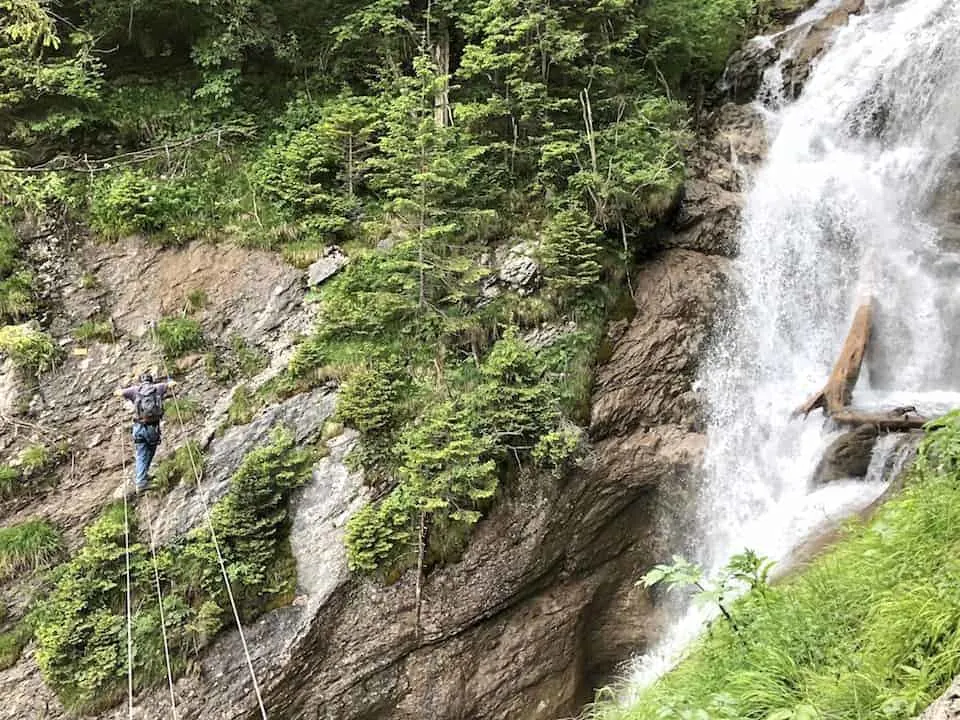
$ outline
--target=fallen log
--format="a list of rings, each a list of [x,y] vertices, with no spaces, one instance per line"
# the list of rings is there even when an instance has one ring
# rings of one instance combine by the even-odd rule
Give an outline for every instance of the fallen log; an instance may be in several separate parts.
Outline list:
[[[899,432],[917,429],[921,429],[928,423],[930,419],[911,413],[899,415],[894,413],[865,413],[845,409],[830,415],[831,420],[839,425],[859,427],[865,425],[875,426],[881,432]]]
[[[837,360],[826,385],[817,393],[812,396],[793,413],[794,417],[801,415],[805,417],[815,409],[822,408],[827,415],[832,417],[846,409],[852,400],[853,389],[858,381],[867,345],[870,335],[873,310],[873,302],[871,298],[858,308]]]

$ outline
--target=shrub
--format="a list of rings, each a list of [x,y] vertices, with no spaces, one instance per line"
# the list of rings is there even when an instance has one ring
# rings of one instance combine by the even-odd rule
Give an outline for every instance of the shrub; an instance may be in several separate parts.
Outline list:
[[[62,537],[58,529],[45,520],[35,520],[0,529],[0,580],[21,572],[31,572],[51,565],[58,560],[63,551]]]
[[[203,408],[200,402],[189,397],[177,396],[164,401],[165,414],[170,417],[186,423],[192,420],[202,413]]]
[[[29,624],[25,622],[20,622],[10,631],[0,633],[0,671],[6,670],[16,664],[20,657],[23,649],[29,641],[32,634]]]
[[[170,360],[184,356],[188,353],[202,350],[205,345],[205,338],[200,324],[195,319],[184,317],[165,317],[158,322],[155,328],[155,337],[165,357]]]
[[[189,440],[171,455],[161,461],[155,466],[154,477],[155,487],[162,493],[166,493],[174,487],[184,481],[193,482],[195,478],[195,468],[202,476],[205,460],[199,444],[194,440]]]
[[[77,342],[82,343],[98,342],[105,343],[110,343],[115,341],[115,336],[113,322],[109,319],[101,320],[91,319],[83,323],[72,331],[72,335]]]
[[[57,346],[49,335],[37,329],[31,324],[0,327],[0,352],[8,355],[19,368],[36,376],[53,368],[62,355],[62,350]]]
[[[90,712],[112,706],[125,692],[127,661],[124,611],[127,555],[123,506],[116,503],[85,530],[86,542],[77,554],[57,571],[55,587],[34,611],[37,661],[44,677],[67,708],[77,712]],[[289,494],[310,477],[312,452],[297,448],[292,433],[276,427],[268,444],[249,452],[231,479],[227,494],[214,507],[210,516],[227,563],[227,571],[243,618],[248,619],[291,598],[295,584],[295,566],[289,545]],[[174,674],[182,673],[188,656],[199,651],[231,618],[221,572],[208,530],[199,527],[176,545],[158,550],[157,568],[164,597],[168,639]],[[154,584],[154,567],[148,549],[135,541],[129,547],[135,602],[134,615],[134,675],[140,688],[165,680],[164,654]],[[137,535],[136,516],[130,518],[131,539]]]

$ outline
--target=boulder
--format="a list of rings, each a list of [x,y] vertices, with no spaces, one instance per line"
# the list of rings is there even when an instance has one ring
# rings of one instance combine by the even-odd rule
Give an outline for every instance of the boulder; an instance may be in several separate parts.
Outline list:
[[[850,432],[844,433],[829,445],[814,473],[813,484],[820,485],[842,479],[866,477],[873,451],[880,433],[875,426],[865,425]]]
[[[338,246],[333,245],[326,248],[321,257],[309,266],[307,273],[308,285],[311,287],[317,287],[333,276],[349,263],[349,258]]]

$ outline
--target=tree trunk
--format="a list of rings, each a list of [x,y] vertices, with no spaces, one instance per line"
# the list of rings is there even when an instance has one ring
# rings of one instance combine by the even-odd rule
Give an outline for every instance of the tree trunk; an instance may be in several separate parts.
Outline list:
[[[794,416],[802,415],[807,416],[813,409],[822,408],[827,416],[832,416],[845,410],[851,402],[853,390],[858,380],[867,345],[870,337],[873,308],[872,298],[858,308],[845,341],[825,387],[810,398],[794,412]]]
[[[906,431],[916,429],[922,429],[930,419],[911,413],[900,414],[894,413],[863,413],[848,409],[841,411],[831,415],[831,420],[839,425],[852,426],[872,425],[882,432],[889,432]]]
[[[450,54],[450,39],[449,34],[445,28],[433,49],[436,71],[441,79],[434,98],[434,119],[437,127],[450,127],[453,123],[449,94]]]

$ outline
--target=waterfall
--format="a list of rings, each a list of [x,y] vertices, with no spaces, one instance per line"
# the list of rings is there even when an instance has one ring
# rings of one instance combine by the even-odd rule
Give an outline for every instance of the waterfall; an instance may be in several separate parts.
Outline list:
[[[815,490],[810,479],[825,448],[838,434],[826,431],[818,413],[805,421],[789,419],[792,410],[824,383],[859,302],[870,294],[876,301],[875,328],[864,373],[854,396],[857,407],[892,407],[905,401],[929,416],[960,403],[960,364],[953,350],[960,330],[960,253],[960,6],[959,0],[874,0],[833,37],[797,101],[784,101],[778,65],[767,71],[759,102],[769,133],[769,156],[752,179],[744,213],[735,270],[738,295],[736,306],[720,323],[711,352],[702,363],[697,385],[707,401],[707,446],[699,501],[686,548],[708,570],[717,571],[730,557],[748,547],[772,559],[781,559],[821,524],[868,505],[886,488],[882,473],[870,472],[867,480],[835,483]],[[631,687],[638,689],[670,667],[683,647],[701,630],[708,611],[688,610],[677,619],[661,646],[634,662]],[[798,22],[823,14],[837,3],[821,2]],[[876,454],[890,451],[890,443],[879,443]],[[953,218],[943,204],[945,195],[952,203]]]

